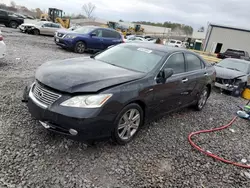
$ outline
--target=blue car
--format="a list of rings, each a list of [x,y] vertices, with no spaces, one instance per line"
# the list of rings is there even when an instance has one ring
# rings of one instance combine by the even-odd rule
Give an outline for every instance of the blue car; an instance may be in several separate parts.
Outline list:
[[[118,44],[124,42],[123,37],[120,33],[115,30],[107,28],[103,28],[94,26],[84,26],[86,27],[81,27],[74,30],[75,31],[65,30],[58,30],[55,34],[54,39],[56,44],[66,49],[68,49],[72,50],[77,53],[84,53],[85,50],[103,50],[109,47],[110,46]]]

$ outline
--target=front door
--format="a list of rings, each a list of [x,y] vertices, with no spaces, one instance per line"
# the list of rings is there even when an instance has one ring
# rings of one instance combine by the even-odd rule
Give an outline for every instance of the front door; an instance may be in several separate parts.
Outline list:
[[[51,31],[50,32],[51,28],[51,23],[45,23],[45,25],[44,23],[40,29],[40,34],[47,35],[49,35]]]
[[[184,102],[182,97],[184,92],[186,91],[186,82],[185,63],[184,54],[182,53],[175,53],[169,56],[169,57],[162,68],[163,71],[166,68],[172,68],[174,72],[174,73],[171,77],[167,79],[165,83],[159,83],[155,85],[153,89],[154,93],[154,113],[158,114],[162,114],[176,109]],[[161,72],[158,74],[161,74],[162,70]]]
[[[104,49],[103,44],[103,30],[101,29],[97,29],[91,33],[95,34],[95,36],[91,36],[91,37],[88,43],[88,48],[92,49],[96,49],[100,50]]]

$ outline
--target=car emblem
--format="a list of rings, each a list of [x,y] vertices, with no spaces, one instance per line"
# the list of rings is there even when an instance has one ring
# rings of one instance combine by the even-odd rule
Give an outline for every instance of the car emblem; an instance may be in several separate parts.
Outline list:
[[[39,90],[38,95],[41,99],[43,97],[43,93],[44,92],[40,91]]]

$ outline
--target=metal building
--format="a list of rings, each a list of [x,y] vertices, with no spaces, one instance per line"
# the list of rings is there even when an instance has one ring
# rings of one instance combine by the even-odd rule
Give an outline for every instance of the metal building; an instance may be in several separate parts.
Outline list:
[[[203,45],[203,51],[214,53],[224,52],[225,51],[230,48],[235,49],[239,49],[247,51],[250,53],[250,29],[246,29],[228,26],[224,25],[212,24],[210,23],[207,30],[205,41]]]

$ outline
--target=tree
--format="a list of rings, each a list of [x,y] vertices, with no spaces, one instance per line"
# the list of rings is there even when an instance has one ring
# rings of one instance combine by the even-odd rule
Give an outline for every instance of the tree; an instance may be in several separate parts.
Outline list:
[[[11,7],[15,8],[16,7],[16,3],[13,1],[10,2]]]
[[[199,32],[204,32],[205,28],[204,30],[204,26],[203,26],[199,28],[198,31]]]
[[[83,5],[82,8],[87,18],[93,18],[93,13],[96,8],[96,6],[90,2],[88,3]]]
[[[121,18],[119,21],[120,22],[124,22]]]

